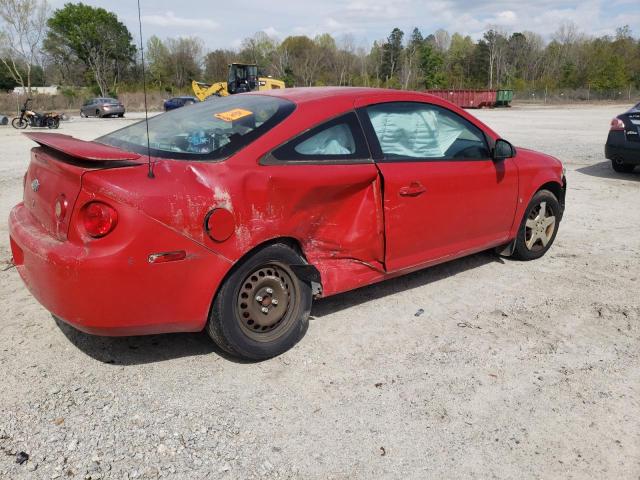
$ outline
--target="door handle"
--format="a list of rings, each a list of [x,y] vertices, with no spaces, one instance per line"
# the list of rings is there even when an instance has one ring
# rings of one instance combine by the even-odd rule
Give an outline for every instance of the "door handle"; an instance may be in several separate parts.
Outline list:
[[[410,186],[401,187],[399,191],[400,196],[411,197],[415,197],[420,195],[425,192],[426,192],[426,188],[419,182],[411,182]]]

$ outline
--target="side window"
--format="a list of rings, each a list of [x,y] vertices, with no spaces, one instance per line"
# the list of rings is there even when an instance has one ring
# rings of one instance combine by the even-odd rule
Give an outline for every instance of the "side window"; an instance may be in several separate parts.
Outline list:
[[[482,131],[460,116],[444,108],[435,105],[413,102],[396,102],[375,105],[365,108],[378,140],[385,160],[405,160],[418,159],[431,160],[480,159],[490,159],[490,153]]]
[[[358,160],[369,159],[370,155],[362,131],[355,113],[351,112],[314,128],[290,141],[273,152],[272,156],[281,161],[315,161]]]

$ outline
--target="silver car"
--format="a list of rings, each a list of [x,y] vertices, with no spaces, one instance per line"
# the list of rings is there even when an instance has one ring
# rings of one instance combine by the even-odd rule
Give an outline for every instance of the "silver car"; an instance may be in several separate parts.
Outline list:
[[[85,101],[80,110],[80,116],[83,117],[95,116],[100,118],[108,116],[114,116],[123,117],[125,112],[125,106],[118,100],[113,98],[99,97]]]

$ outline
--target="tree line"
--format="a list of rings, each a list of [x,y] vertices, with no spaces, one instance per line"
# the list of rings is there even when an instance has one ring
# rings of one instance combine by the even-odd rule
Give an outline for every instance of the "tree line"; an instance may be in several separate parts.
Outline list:
[[[240,48],[207,50],[203,40],[197,37],[161,38],[153,36],[145,44],[145,61],[150,85],[165,92],[185,91],[193,79],[212,82],[226,79],[228,64],[233,62],[256,63],[262,74],[282,79],[289,86],[370,86],[420,90],[436,88],[474,88],[547,89],[551,90],[588,88],[595,91],[640,88],[640,41],[627,26],[620,26],[612,36],[593,37],[579,31],[574,24],[563,24],[549,41],[533,31],[509,32],[489,27],[480,40],[441,29],[427,34],[416,27],[408,34],[394,27],[387,37],[367,45],[358,44],[353,36],[345,35],[336,38],[327,33],[312,38],[303,35],[289,36],[280,41],[261,31],[243,40]],[[139,89],[141,78],[141,55],[128,29],[113,12],[79,3],[70,3],[52,12],[45,0],[0,0],[0,89],[49,83],[75,87],[88,87],[101,95],[116,94],[120,89]]]

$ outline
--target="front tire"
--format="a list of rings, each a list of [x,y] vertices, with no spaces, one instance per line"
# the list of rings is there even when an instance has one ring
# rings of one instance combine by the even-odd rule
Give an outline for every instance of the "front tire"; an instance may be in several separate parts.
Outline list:
[[[537,259],[543,256],[551,246],[555,239],[562,214],[561,207],[558,200],[554,194],[547,190],[540,190],[534,195],[527,208],[517,234],[514,255],[518,259],[527,261]]]
[[[274,357],[283,353],[293,347],[304,335],[308,327],[308,322],[312,301],[311,287],[298,279],[289,266],[307,263],[300,255],[286,245],[274,244],[257,251],[238,266],[223,283],[214,300],[206,329],[208,333],[218,346],[231,355],[245,360],[258,361]]]
[[[26,129],[28,125],[28,123],[26,119],[19,117],[17,117],[12,120],[11,125],[12,123],[13,128],[18,129]]]

